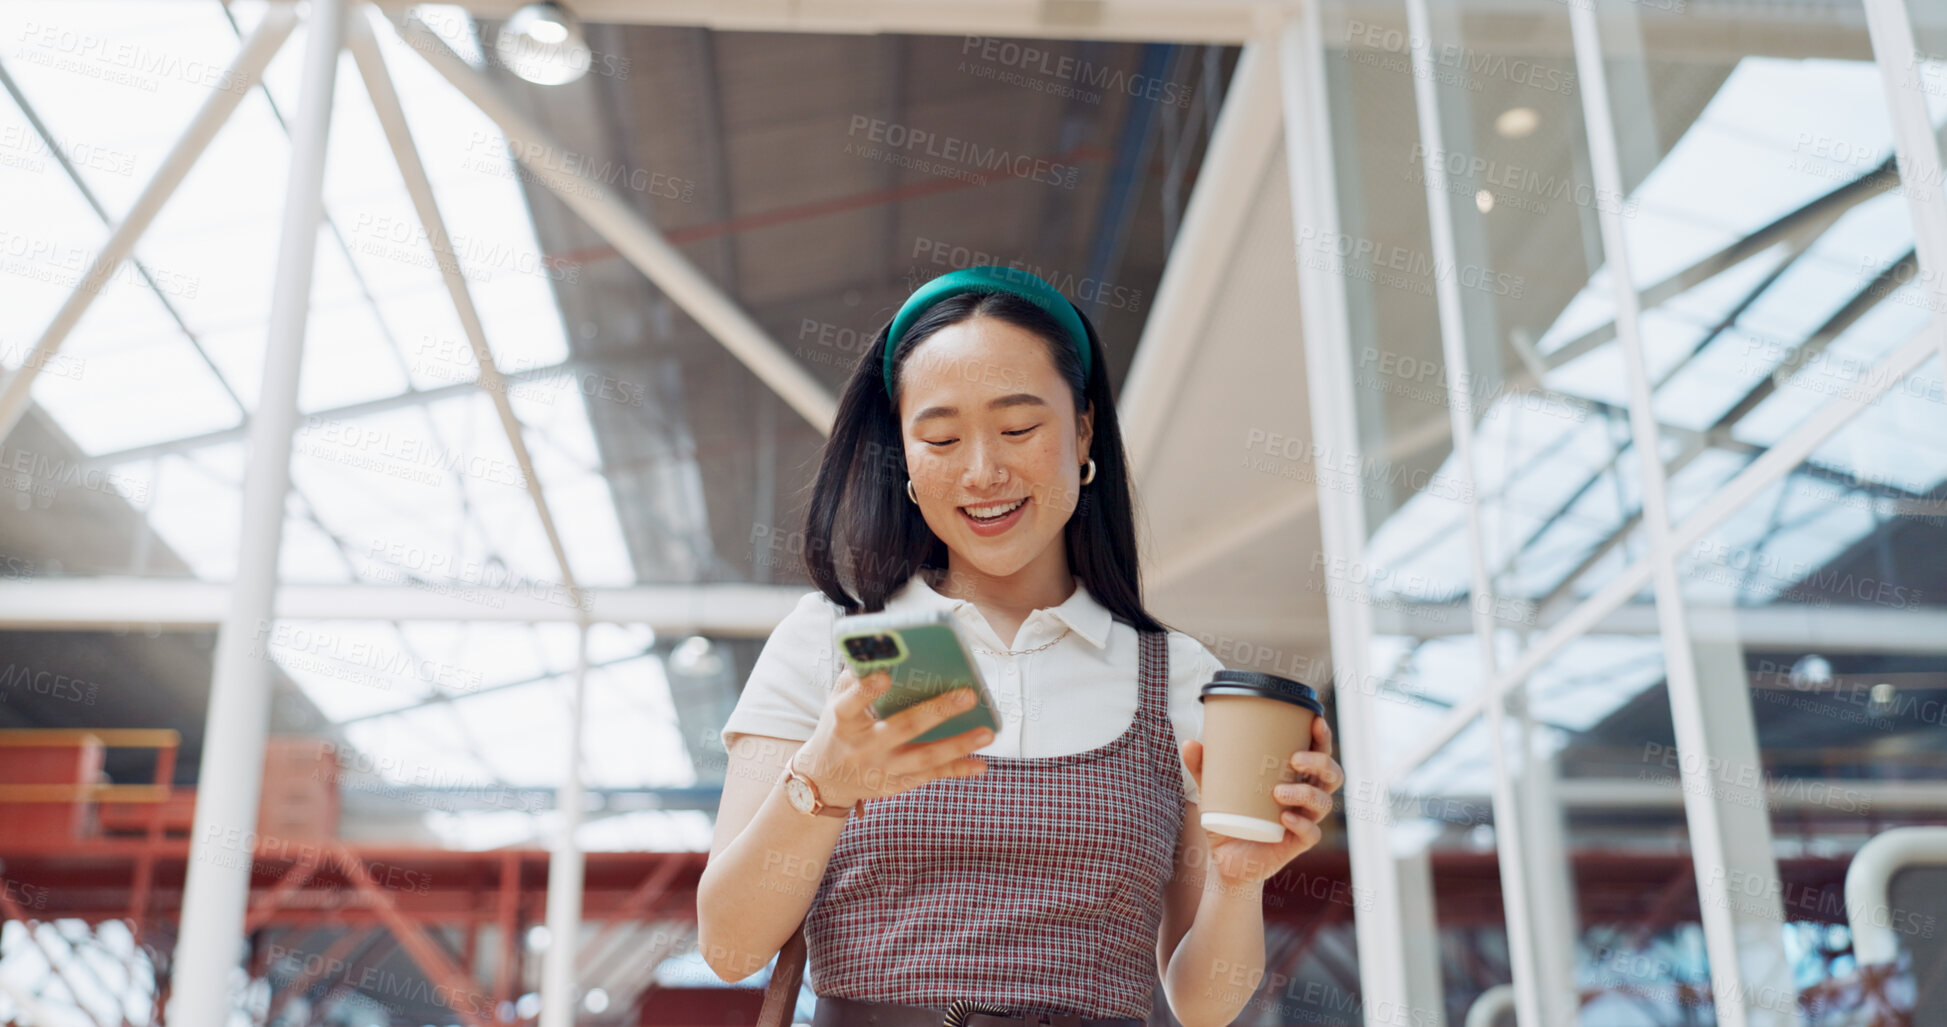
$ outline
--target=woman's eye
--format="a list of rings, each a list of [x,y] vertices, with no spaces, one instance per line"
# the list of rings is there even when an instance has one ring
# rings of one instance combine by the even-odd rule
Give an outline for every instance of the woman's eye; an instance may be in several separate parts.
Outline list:
[[[938,448],[953,444],[959,441],[958,437],[939,440],[920,440],[927,445]],[[1039,428],[1039,424],[1020,429],[1004,431],[1002,434],[1010,436],[1023,436]]]

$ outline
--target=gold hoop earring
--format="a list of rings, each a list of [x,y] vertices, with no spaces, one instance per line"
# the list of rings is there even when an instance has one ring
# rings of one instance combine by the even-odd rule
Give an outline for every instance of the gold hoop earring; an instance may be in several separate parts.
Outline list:
[[[906,493],[909,499],[913,504],[917,505],[918,501],[914,491],[913,482],[910,478],[906,483],[905,488]]]
[[[1086,470],[1080,479],[1079,484],[1085,486],[1089,484],[1094,480],[1096,473],[1096,463],[1093,458],[1090,458],[1086,466]]]

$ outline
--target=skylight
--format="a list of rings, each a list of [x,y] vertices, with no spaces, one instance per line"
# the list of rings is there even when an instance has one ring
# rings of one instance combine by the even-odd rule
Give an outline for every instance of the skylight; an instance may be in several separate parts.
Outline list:
[[[585,585],[629,586],[635,579],[582,394],[571,379],[542,379],[509,392],[533,461],[534,481],[522,473],[489,395],[471,387],[478,368],[357,67],[346,53],[339,67],[324,186],[327,220],[317,246],[280,570],[283,581],[478,590],[485,602],[521,581],[559,588],[561,573],[535,510],[533,489],[547,498],[576,578]],[[300,25],[142,236],[136,249],[155,286],[129,265],[114,276],[63,344],[61,371],[38,376],[32,397],[91,457],[145,490],[147,522],[202,580],[233,577],[244,442],[194,437],[244,426],[257,401],[286,186],[287,120],[295,116],[306,32]],[[15,199],[1,244],[0,307],[11,315],[0,341],[0,362],[17,368],[110,230],[53,156],[66,152],[111,219],[120,221],[213,90],[266,6],[211,0],[155,0],[145,4],[49,2],[0,5],[0,32],[20,43],[5,64],[54,140],[51,148],[12,100],[0,97],[0,192]],[[574,665],[573,626],[490,623],[284,622],[263,651],[378,767],[423,763],[456,782],[551,784],[560,778],[566,731],[535,728],[564,713],[559,694]],[[504,135],[374,16],[372,24],[496,362],[506,370],[554,367],[569,357],[555,290],[574,273],[554,268],[541,250]],[[608,625],[592,630],[587,761],[591,784],[631,788],[693,782],[647,629]],[[426,21],[477,67],[481,57],[470,19],[456,7],[427,9]],[[610,839],[655,828],[665,818],[635,815],[592,830]],[[135,69],[102,60],[103,45],[139,55]]]

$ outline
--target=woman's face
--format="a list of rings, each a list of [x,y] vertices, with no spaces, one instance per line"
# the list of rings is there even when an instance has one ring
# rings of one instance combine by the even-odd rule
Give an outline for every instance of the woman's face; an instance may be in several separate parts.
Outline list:
[[[1036,334],[997,319],[977,315],[937,331],[913,349],[900,367],[900,415],[907,467],[924,521],[945,545],[983,574],[1001,578],[1019,571],[1059,539],[1079,497],[1079,477],[1091,440],[1092,408],[1077,418],[1070,389],[1056,370],[1046,342]]]

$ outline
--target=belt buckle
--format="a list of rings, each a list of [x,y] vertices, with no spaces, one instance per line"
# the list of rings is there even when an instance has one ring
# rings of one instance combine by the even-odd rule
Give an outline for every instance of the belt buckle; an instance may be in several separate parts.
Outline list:
[[[967,1027],[968,1018],[977,1013],[983,1013],[996,1016],[1011,1017],[1016,1015],[1013,1010],[1003,1006],[967,999],[956,999],[947,1006],[942,1019],[942,1027]]]

